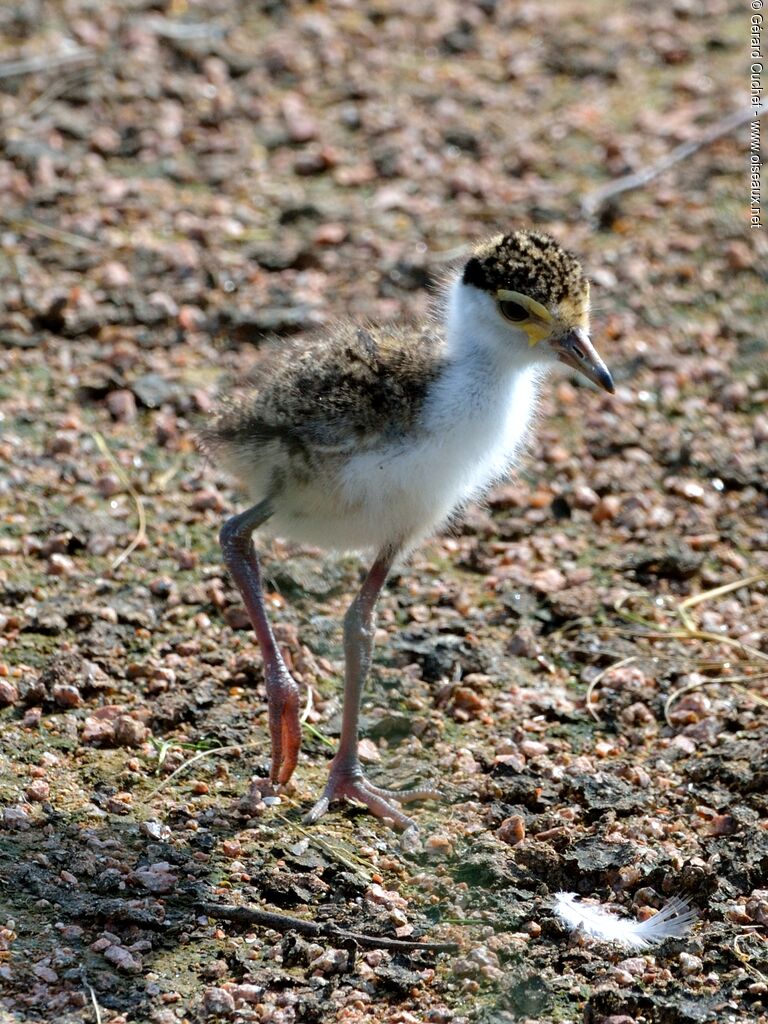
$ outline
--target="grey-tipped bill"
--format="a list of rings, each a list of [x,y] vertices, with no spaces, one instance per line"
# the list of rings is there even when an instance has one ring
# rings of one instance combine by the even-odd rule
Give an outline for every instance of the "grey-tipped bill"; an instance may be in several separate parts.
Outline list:
[[[599,387],[610,393],[614,393],[614,383],[610,372],[592,344],[586,332],[581,328],[574,328],[552,342],[553,349],[560,361],[575,369]]]

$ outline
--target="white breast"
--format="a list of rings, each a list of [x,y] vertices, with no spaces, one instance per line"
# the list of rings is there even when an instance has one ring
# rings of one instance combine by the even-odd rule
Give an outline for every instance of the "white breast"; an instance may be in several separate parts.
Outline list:
[[[455,366],[439,381],[427,406],[423,433],[410,444],[362,453],[348,462],[341,472],[343,495],[358,512],[362,531],[370,538],[363,546],[378,545],[401,538],[411,545],[446,522],[452,513],[480,495],[507,472],[524,443],[535,404],[535,386],[533,372],[520,372],[505,380],[493,379],[482,373],[467,374],[465,367]]]

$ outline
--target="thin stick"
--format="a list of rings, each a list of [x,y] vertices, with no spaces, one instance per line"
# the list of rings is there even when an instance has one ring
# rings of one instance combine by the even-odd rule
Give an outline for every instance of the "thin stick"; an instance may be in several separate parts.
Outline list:
[[[684,160],[701,149],[717,141],[750,121],[758,119],[768,113],[768,105],[757,108],[753,107],[730,114],[711,125],[697,140],[690,140],[676,147],[662,158],[638,171],[622,176],[587,194],[582,201],[581,208],[583,216],[594,216],[607,201],[625,192],[644,187],[665,171]]]
[[[381,949],[407,953],[421,951],[440,953],[456,952],[460,947],[457,943],[426,942],[395,939],[342,929],[332,923],[319,923],[283,914],[234,905],[201,902],[197,904],[198,909],[207,916],[230,921],[243,926],[259,926],[273,929],[280,932],[294,931],[317,938],[326,938],[337,941],[352,942],[364,948]]]
[[[133,540],[112,562],[112,571],[119,567],[146,538],[146,516],[143,501],[120,464],[110,450],[102,434],[93,430],[92,435],[100,451],[110,462],[113,468],[133,500],[136,507],[138,518],[138,528]]]
[[[619,661],[607,667],[597,674],[593,680],[589,684],[585,698],[587,711],[590,713],[596,722],[600,723],[601,719],[598,713],[592,706],[592,698],[594,690],[601,679],[610,671],[638,660],[636,656],[630,656]]]

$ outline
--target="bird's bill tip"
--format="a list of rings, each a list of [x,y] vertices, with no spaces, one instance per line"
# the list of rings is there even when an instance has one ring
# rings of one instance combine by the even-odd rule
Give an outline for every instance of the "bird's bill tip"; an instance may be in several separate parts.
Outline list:
[[[582,328],[575,328],[553,341],[553,348],[559,360],[579,372],[597,386],[611,394],[615,393],[615,388],[612,376],[608,368],[594,347],[587,334]]]

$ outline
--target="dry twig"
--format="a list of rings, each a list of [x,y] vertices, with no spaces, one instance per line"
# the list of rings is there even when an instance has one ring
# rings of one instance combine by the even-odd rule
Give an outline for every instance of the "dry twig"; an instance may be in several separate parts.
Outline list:
[[[280,932],[293,931],[316,938],[326,938],[334,941],[352,943],[364,948],[381,949],[409,953],[419,951],[442,953],[456,952],[459,947],[455,942],[426,942],[396,939],[347,930],[329,922],[323,923],[306,920],[288,915],[235,905],[202,902],[197,905],[200,911],[210,917],[226,920],[245,927],[254,926],[270,928]]]
[[[768,113],[768,105],[731,113],[708,128],[698,139],[690,140],[675,147],[672,151],[653,163],[635,172],[622,176],[587,194],[581,202],[582,215],[589,217],[594,216],[608,201],[625,192],[644,187],[665,171],[686,159],[701,149],[717,141],[743,125]]]

